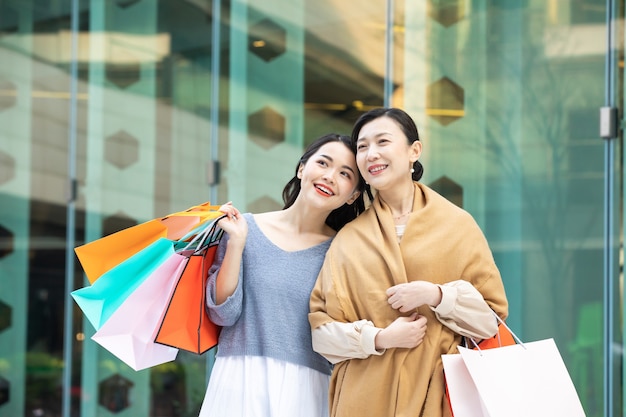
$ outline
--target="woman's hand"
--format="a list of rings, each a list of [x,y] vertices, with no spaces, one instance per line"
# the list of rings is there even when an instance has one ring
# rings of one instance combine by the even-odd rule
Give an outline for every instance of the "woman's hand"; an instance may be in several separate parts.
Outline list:
[[[229,246],[232,242],[244,244],[247,236],[248,228],[247,222],[238,209],[232,205],[232,201],[220,206],[219,211],[227,215],[218,221],[218,226],[224,230],[229,236]]]
[[[414,313],[411,316],[398,318],[388,326],[377,334],[375,338],[375,348],[378,350],[392,348],[413,348],[422,343],[425,335],[427,326],[427,318]]]
[[[434,307],[438,306],[441,301],[442,294],[439,286],[427,281],[414,281],[407,283],[401,284],[391,287],[386,291],[388,298],[388,302],[392,308],[399,310],[401,312],[408,312],[414,310],[423,305],[428,305]]]

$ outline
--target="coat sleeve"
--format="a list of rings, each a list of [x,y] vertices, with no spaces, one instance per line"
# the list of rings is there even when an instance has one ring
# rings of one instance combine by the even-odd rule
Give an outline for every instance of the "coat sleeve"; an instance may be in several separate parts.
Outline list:
[[[469,282],[462,280],[458,280],[440,286],[442,293],[442,298],[441,302],[437,307],[431,308],[434,312],[438,320],[445,326],[460,335],[477,339],[485,339],[493,336],[497,331],[497,320],[494,316],[494,313],[484,299],[480,292]]]
[[[320,354],[333,364],[346,360],[353,359],[364,359],[372,355],[382,355],[384,350],[375,350],[375,338],[377,334],[381,329],[375,327],[371,321],[363,320],[351,323],[329,322],[313,330],[312,331],[313,350]]]

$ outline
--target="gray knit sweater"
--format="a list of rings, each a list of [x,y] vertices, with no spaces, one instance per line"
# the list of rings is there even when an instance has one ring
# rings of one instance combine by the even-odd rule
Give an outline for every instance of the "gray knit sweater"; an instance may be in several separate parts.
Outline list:
[[[219,338],[217,356],[249,355],[270,357],[305,366],[330,375],[332,368],[327,360],[312,350],[311,331],[308,319],[310,294],[332,239],[305,250],[286,252],[275,245],[261,232],[250,212],[243,215],[248,223],[248,235],[243,254],[238,286],[233,294],[223,304],[215,305],[215,284],[218,271],[224,256],[228,237],[225,233],[215,254],[215,261],[210,270],[207,288],[207,303],[209,316],[214,323],[223,326]]]

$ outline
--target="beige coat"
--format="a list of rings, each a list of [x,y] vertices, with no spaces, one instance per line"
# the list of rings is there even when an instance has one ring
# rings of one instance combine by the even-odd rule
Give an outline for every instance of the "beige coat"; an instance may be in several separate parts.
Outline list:
[[[312,294],[310,321],[313,329],[334,321],[348,323],[369,319],[377,328],[384,328],[402,314],[387,304],[386,289],[397,284],[421,279],[442,285],[460,279],[469,281],[477,288],[491,308],[502,318],[506,318],[508,305],[502,281],[483,233],[470,215],[424,185],[415,182],[416,193],[423,193],[425,206],[410,215],[404,236],[398,245],[393,218],[388,208],[377,197],[368,210],[341,230],[332,243]],[[439,321],[429,306],[422,306],[417,311],[429,319],[426,336],[422,344],[412,349],[390,349],[380,356],[373,355],[363,359],[349,359],[335,365],[331,381],[330,394],[331,417],[397,417],[414,416],[437,417],[450,415],[445,396],[441,354],[456,353],[461,337]]]

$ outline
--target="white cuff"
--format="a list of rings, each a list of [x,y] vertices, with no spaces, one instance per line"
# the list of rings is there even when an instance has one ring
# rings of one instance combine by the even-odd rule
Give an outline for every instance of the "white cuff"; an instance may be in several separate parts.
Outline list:
[[[455,307],[458,295],[457,288],[453,286],[442,285],[438,285],[441,291],[442,295],[441,301],[439,305],[431,310],[442,316],[448,316],[452,312]]]
[[[375,345],[375,338],[378,333],[382,330],[376,327],[371,324],[364,324],[360,330],[361,338],[361,345],[365,353],[369,355],[382,355],[385,351],[384,349],[380,350],[376,350]]]

